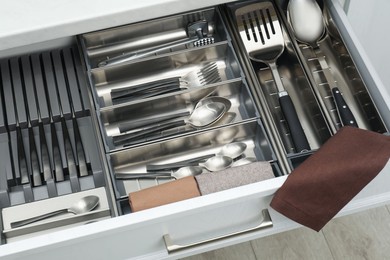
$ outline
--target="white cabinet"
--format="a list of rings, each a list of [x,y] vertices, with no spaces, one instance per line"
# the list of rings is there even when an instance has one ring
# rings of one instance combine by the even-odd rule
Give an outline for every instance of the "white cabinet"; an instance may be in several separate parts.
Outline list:
[[[360,41],[380,78],[387,89],[388,93],[390,93],[390,80],[388,76],[388,62],[390,58],[390,52],[388,46],[388,42],[390,41],[390,37],[384,30],[389,23],[389,18],[387,10],[390,8],[390,2],[378,0],[368,2],[360,1],[355,1],[351,0],[347,11],[347,15],[352,27]]]

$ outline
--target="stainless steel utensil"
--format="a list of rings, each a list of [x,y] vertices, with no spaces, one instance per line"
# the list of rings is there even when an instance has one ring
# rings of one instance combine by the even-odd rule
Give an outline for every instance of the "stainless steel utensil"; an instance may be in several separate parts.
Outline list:
[[[193,110],[189,117],[186,119],[180,119],[172,121],[162,123],[144,128],[135,132],[124,134],[117,136],[113,136],[113,141],[115,145],[119,145],[127,142],[136,138],[153,134],[160,133],[161,131],[170,129],[182,126],[186,126],[188,125],[194,128],[202,128],[210,125],[214,122],[221,118],[226,111],[226,107],[223,103],[213,102],[200,106]]]
[[[115,173],[115,178],[124,180],[127,179],[134,179],[145,178],[150,179],[150,178],[154,179],[158,177],[173,177],[177,179],[193,175],[194,176],[203,173],[203,167],[209,171],[218,171],[223,170],[231,166],[233,162],[233,159],[229,157],[221,155],[216,155],[211,157],[204,162],[198,162],[198,165],[183,166],[176,171],[157,171],[145,173]]]
[[[281,28],[274,6],[271,2],[262,2],[244,6],[236,10],[235,14],[240,35],[246,50],[250,58],[255,61],[267,64],[271,70],[274,79],[277,86],[280,106],[289,127],[292,139],[296,152],[310,150],[310,146],[300,122],[291,99],[284,87],[277,68],[276,62],[284,50],[284,40]]]
[[[232,167],[240,166],[248,164],[255,162],[257,162],[257,159],[253,157],[245,157],[233,162]]]
[[[187,34],[188,38],[162,44],[152,47],[147,48],[113,57],[99,63],[98,66],[101,67],[109,66],[119,64],[138,59],[154,55],[159,52],[186,45],[191,44],[195,47],[202,46],[214,43],[214,38],[208,36],[208,21],[203,20],[188,24],[187,29]]]
[[[192,71],[183,76],[179,76],[162,79],[137,85],[134,85],[117,88],[112,88],[110,93],[112,102],[114,105],[116,104],[152,97],[160,95],[178,91],[192,87],[197,87],[215,83],[222,82],[216,62],[208,62],[203,64],[202,63],[199,70]]]
[[[242,155],[245,151],[247,147],[246,143],[240,142],[233,142],[235,143],[230,143],[226,144],[222,147],[218,153],[214,154],[210,154],[205,156],[193,158],[186,160],[178,162],[165,164],[150,164],[146,165],[147,172],[148,171],[169,170],[190,165],[198,165],[201,160],[208,159],[215,156],[225,156],[229,157],[233,160],[237,158]]]
[[[355,117],[343,97],[341,92],[337,86],[332,73],[324,55],[321,51],[319,43],[324,37],[326,33],[322,11],[318,4],[315,0],[290,0],[288,7],[288,20],[293,30],[297,40],[311,47],[315,53],[317,57],[322,70],[331,90],[341,122],[345,126],[351,126],[358,127]]]
[[[227,112],[231,108],[231,104],[230,100],[223,97],[213,96],[206,96],[200,100],[194,105],[192,104],[188,105],[188,111],[184,111],[166,114],[162,115],[158,115],[154,116],[149,119],[147,118],[143,118],[140,120],[127,122],[125,123],[121,123],[118,127],[117,131],[119,135],[124,135],[147,130],[148,129],[153,129],[158,127],[162,124],[164,124],[177,121],[178,118],[189,116],[196,108],[209,103],[214,103],[216,102],[225,104],[225,109]],[[111,136],[116,136],[115,134]],[[113,130],[110,131],[113,132]]]
[[[33,217],[19,221],[18,221],[11,223],[11,228],[16,228],[20,227],[40,221],[48,218],[63,214],[70,213],[76,215],[86,213],[93,210],[98,206],[99,202],[99,197],[97,196],[87,196],[82,198],[69,208],[57,210]]]
[[[128,174],[130,173],[115,173],[115,178],[119,180],[143,179],[148,179],[165,178],[167,178],[165,177],[178,179],[183,178],[189,176],[195,176],[203,173],[203,168],[199,166],[184,166],[175,171],[159,171],[147,173],[139,173],[141,174],[134,173]]]

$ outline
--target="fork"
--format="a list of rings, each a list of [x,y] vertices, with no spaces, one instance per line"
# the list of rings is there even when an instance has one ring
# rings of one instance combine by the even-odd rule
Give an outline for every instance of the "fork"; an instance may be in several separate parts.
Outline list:
[[[112,103],[115,104],[141,99],[158,96],[159,95],[170,93],[193,87],[197,87],[215,83],[222,81],[218,69],[218,65],[214,62],[207,62],[197,71],[192,71],[188,73],[183,76],[179,76],[162,79],[137,85],[129,86],[124,88],[112,89],[111,94]]]

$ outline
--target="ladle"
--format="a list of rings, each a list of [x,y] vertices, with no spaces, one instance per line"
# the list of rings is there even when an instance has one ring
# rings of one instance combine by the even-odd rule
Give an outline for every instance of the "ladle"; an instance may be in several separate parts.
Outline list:
[[[298,41],[311,46],[317,57],[322,70],[331,90],[342,125],[358,127],[356,120],[352,112],[348,106],[336,84],[333,75],[323,54],[320,49],[319,41],[323,38],[326,33],[322,11],[318,4],[315,0],[290,0],[288,6],[288,20]]]
[[[186,160],[174,163],[162,164],[151,164],[146,166],[147,171],[151,171],[168,170],[186,166],[191,165],[199,165],[199,161],[203,160],[207,158],[218,156],[226,156],[232,159],[233,160],[243,154],[247,147],[246,143],[240,142],[236,142],[232,143],[229,143],[224,145],[218,153],[189,159],[190,160]]]
[[[19,221],[18,221],[11,223],[11,227],[14,228],[20,227],[46,219],[55,216],[67,213],[71,213],[75,215],[86,213],[93,210],[98,206],[99,202],[99,197],[97,196],[85,196],[79,200],[74,204],[71,207],[54,211],[33,217]]]

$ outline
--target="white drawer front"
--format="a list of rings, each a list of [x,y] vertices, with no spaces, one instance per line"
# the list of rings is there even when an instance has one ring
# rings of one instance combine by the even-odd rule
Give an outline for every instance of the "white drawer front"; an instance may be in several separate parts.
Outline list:
[[[174,259],[262,237],[296,228],[298,224],[286,218],[269,207],[272,195],[284,181],[285,176],[274,179],[221,192],[160,207],[63,231],[9,244],[3,246],[0,255],[4,259],[25,259],[28,255],[28,259],[109,259],[127,259],[131,258],[142,259]],[[387,184],[390,180],[390,162],[384,170],[355,197],[337,216],[341,216],[384,204],[390,200],[390,188]],[[188,248],[169,254],[163,239],[164,235],[169,234],[174,243],[182,245],[196,243],[252,228],[262,222],[262,209],[268,209],[272,220],[272,227],[267,227],[251,233],[242,234]]]

